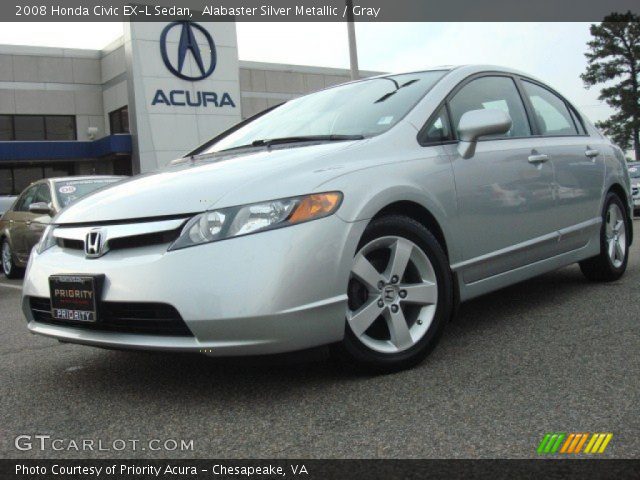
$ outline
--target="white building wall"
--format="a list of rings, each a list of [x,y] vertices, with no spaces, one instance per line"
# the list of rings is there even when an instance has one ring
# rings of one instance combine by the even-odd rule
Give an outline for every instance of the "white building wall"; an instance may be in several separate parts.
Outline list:
[[[0,45],[0,114],[31,114],[76,115],[78,141],[88,139],[87,130],[90,126],[98,128],[99,136],[105,135],[104,112],[102,98],[102,81],[100,73],[100,52],[96,51]]]

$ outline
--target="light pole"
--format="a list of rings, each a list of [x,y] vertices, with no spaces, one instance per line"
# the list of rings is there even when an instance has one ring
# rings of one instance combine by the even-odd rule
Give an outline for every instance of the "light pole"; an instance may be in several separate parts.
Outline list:
[[[348,38],[349,46],[350,68],[351,79],[355,80],[359,78],[356,39],[352,0],[346,0],[347,12],[347,20]]]

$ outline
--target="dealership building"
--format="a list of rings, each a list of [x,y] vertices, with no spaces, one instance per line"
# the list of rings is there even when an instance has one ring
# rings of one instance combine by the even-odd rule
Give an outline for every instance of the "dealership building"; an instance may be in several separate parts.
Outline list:
[[[239,61],[235,23],[173,23],[123,23],[123,37],[101,50],[87,50],[5,45],[0,46],[0,195],[17,194],[32,181],[46,177],[89,174],[131,174],[152,171],[183,155],[238,122],[268,108],[300,95],[350,80],[348,70],[243,61]],[[362,77],[376,72],[361,72]]]

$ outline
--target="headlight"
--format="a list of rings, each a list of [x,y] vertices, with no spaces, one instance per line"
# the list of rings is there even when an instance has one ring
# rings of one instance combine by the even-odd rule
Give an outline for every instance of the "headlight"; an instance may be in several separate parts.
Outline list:
[[[340,205],[343,195],[339,192],[330,192],[276,200],[235,207],[231,207],[202,213],[193,217],[185,224],[179,237],[168,249],[173,250],[245,235],[301,223],[325,217],[334,213]]]
[[[39,255],[56,244],[56,240],[53,234],[55,228],[52,224],[46,227],[40,240],[36,246],[36,250]]]

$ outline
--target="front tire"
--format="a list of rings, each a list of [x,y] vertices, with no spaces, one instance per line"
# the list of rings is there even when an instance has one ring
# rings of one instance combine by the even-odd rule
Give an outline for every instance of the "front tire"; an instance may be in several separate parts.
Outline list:
[[[427,228],[411,218],[399,215],[392,215],[373,220],[366,229],[357,249],[349,281],[345,336],[338,349],[345,360],[351,364],[378,372],[392,372],[412,367],[424,359],[435,347],[451,314],[453,306],[453,281],[447,257],[440,244]]]
[[[7,238],[3,238],[1,244],[1,254],[2,268],[3,272],[7,278],[12,279],[23,278],[24,270],[16,266],[14,260],[13,255],[9,241]]]
[[[627,267],[629,246],[628,221],[622,201],[616,193],[610,192],[606,197],[602,214],[603,218],[600,235],[600,254],[579,263],[582,272],[588,280],[600,282],[610,282],[619,279],[624,273]]]

